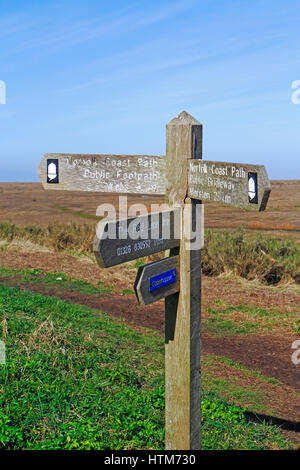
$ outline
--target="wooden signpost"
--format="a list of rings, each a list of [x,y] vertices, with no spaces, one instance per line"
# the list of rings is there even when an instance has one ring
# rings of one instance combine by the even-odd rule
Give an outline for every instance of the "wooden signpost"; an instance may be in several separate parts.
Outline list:
[[[58,190],[72,190],[140,194],[164,194],[170,210],[121,220],[102,220],[98,225],[94,245],[94,252],[100,268],[112,266],[155,253],[170,250],[168,257],[139,268],[134,287],[139,302],[146,305],[165,297],[165,330],[166,450],[195,450],[201,448],[201,374],[200,359],[201,341],[200,337],[201,315],[201,255],[203,223],[202,201],[214,201],[250,210],[265,210],[270,192],[270,184],[264,167],[244,164],[206,161],[202,160],[202,125],[185,111],[167,125],[167,135],[166,156],[155,156],[46,154],[39,165],[38,175],[45,189]]]

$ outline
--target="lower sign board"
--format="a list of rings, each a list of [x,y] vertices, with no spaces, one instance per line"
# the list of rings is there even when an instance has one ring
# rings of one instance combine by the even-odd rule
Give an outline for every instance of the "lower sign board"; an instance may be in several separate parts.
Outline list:
[[[176,247],[180,246],[180,217],[181,213],[180,209],[166,210],[168,211],[153,212],[148,215],[143,215],[132,218],[113,220],[102,220],[98,225],[97,230],[97,234],[94,240],[94,253],[100,267],[109,267]]]
[[[140,304],[146,305],[166,297],[179,291],[180,281],[179,260],[179,256],[177,255],[160,260],[140,267],[138,271],[134,287],[137,298]]]

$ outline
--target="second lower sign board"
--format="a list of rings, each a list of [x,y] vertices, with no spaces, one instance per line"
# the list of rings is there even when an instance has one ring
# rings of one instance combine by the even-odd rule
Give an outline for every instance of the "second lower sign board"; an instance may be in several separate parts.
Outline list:
[[[176,255],[141,266],[138,271],[134,287],[137,298],[140,304],[146,305],[166,297],[179,291],[180,285],[179,256]]]

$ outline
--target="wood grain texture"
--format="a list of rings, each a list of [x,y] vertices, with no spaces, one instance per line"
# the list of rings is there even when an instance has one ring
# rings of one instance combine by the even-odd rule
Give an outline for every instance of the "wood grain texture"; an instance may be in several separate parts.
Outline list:
[[[136,281],[134,287],[137,298],[140,304],[147,305],[166,297],[179,291],[180,287],[180,273],[179,256],[172,256],[140,267],[138,271]],[[151,292],[149,290],[150,278],[167,272],[176,268],[176,282],[159,288]]]
[[[227,204],[232,206],[244,208],[248,210],[261,211],[265,210],[271,189],[269,180],[264,166],[225,162],[203,161],[205,160],[197,161],[193,160],[189,162],[188,173],[188,195],[193,198],[208,202],[215,202]],[[251,204],[248,193],[248,180],[252,173],[257,174],[257,202]]]
[[[167,124],[166,133],[166,202],[171,205],[178,204],[183,205],[187,192],[187,180],[189,161],[191,157],[192,145],[196,152],[202,152],[202,125],[195,119],[184,111]]]
[[[182,236],[179,253],[180,265],[180,292],[165,298],[165,346],[166,364],[165,368],[166,384],[166,449],[173,450],[193,450],[200,449],[201,443],[201,407],[200,384],[200,328],[201,312],[200,299],[201,277],[201,241],[191,252],[190,244],[193,239],[192,233],[195,229],[195,221],[196,207],[200,202],[187,198],[187,169],[192,158],[202,158],[202,125],[184,111],[167,125],[167,164],[166,169],[167,191],[167,201],[180,206],[182,211]],[[201,234],[202,228],[197,227]]]
[[[97,261],[100,267],[109,267],[143,257],[175,247],[180,245],[180,218],[181,214],[179,209],[167,211],[155,212],[137,217],[115,220],[104,219],[98,223],[96,234],[94,241],[94,253]]]
[[[38,176],[45,189],[50,190],[62,190],[85,191],[139,194],[165,194],[165,157],[161,156],[131,155],[95,155],[73,154],[45,154],[38,168]],[[57,159],[59,164],[59,184],[51,184],[47,183],[47,160],[54,160]]]

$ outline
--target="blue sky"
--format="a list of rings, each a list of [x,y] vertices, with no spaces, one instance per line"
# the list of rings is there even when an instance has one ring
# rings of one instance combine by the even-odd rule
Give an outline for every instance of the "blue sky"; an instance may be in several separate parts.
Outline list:
[[[292,103],[292,82],[300,79],[300,2],[276,0],[202,0],[96,1],[0,0],[0,79],[6,83],[6,104],[0,104],[0,181],[37,181],[36,169],[44,153],[52,152],[69,153],[165,154],[165,124],[184,109],[204,124],[204,159],[211,160],[264,164],[271,179],[300,179],[300,106]]]

